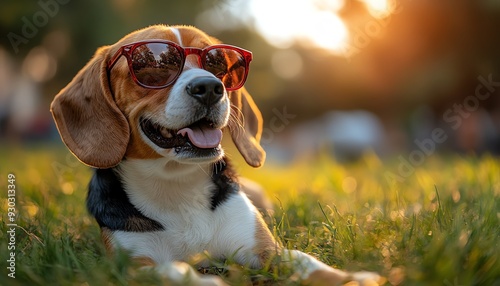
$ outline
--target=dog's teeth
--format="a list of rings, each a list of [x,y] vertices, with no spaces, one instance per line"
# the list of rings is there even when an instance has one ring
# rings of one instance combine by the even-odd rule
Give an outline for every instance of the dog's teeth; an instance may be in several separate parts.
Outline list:
[[[160,130],[161,135],[165,138],[172,138],[172,135],[169,130],[163,127]]]

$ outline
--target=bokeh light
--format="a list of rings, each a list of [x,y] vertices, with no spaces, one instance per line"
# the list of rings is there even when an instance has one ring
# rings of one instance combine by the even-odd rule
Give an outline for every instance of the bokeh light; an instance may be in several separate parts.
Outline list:
[[[346,27],[336,12],[343,7],[343,1],[312,1],[296,0],[292,1],[280,0],[264,1],[266,0],[251,0],[249,3],[249,12],[255,28],[268,42],[277,47],[285,48],[297,43],[304,45],[313,45],[336,52],[340,52],[345,46],[348,36],[348,32]]]

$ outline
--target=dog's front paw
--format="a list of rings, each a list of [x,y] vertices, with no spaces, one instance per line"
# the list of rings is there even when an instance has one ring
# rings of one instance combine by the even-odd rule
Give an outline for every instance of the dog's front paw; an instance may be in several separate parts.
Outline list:
[[[311,273],[308,278],[302,281],[302,285],[319,286],[327,286],[338,285],[353,286],[357,285],[362,286],[373,286],[382,285],[386,282],[381,276],[376,273],[370,272],[359,272],[349,273],[339,270],[331,268],[332,269],[323,269],[317,270]]]
[[[156,269],[160,274],[168,283],[168,285],[177,285],[202,286],[228,286],[220,277],[212,275],[201,275],[196,271],[188,264],[184,262],[174,262],[166,264],[159,266],[157,266]]]
[[[385,284],[385,279],[378,274],[373,272],[366,272],[362,271],[364,272],[358,272],[350,273],[348,277],[345,285],[353,285],[374,286],[381,285]]]

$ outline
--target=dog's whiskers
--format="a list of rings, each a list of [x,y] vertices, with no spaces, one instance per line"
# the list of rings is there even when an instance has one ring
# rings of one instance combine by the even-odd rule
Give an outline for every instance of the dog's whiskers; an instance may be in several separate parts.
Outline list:
[[[231,105],[231,109],[236,111],[238,113],[236,114],[230,113],[231,118],[233,118],[235,123],[242,129],[244,129],[244,115],[240,108],[232,104]],[[241,118],[241,122],[240,120],[239,118]],[[236,116],[239,115],[241,116]]]
[[[221,159],[213,164],[213,171],[211,175],[212,180],[213,179],[213,175],[215,175],[222,171],[222,166],[226,167],[227,165],[223,157],[222,159]]]
[[[230,113],[229,124],[234,129],[233,132],[237,135],[234,137],[238,138],[241,134],[245,132],[244,127],[244,117],[242,111],[238,108],[236,106],[232,105],[233,108],[237,114],[235,114],[232,112]],[[238,116],[238,112],[240,116]]]

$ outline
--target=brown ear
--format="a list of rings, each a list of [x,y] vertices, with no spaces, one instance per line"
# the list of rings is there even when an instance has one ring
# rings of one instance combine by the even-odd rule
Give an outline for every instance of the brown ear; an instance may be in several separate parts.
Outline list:
[[[244,87],[239,90],[230,93],[231,105],[231,118],[229,124],[229,128],[232,139],[239,151],[249,165],[254,167],[258,167],[262,166],[265,160],[266,154],[260,144],[260,140],[262,133],[262,128],[263,122],[262,115],[248,92]]]
[[[56,95],[51,105],[51,111],[62,139],[71,152],[82,162],[92,167],[99,168],[109,168],[118,164],[124,156],[128,144],[130,132],[128,122],[115,103],[109,87],[106,65],[107,46],[99,49],[87,64],[73,79],[69,84]]]

